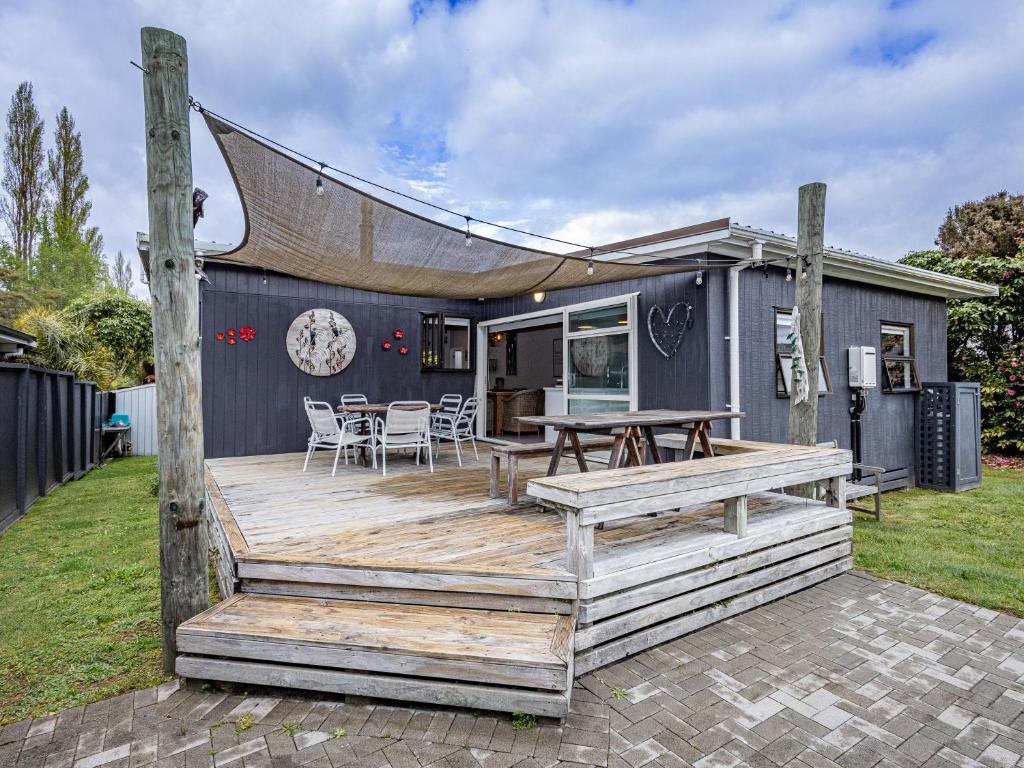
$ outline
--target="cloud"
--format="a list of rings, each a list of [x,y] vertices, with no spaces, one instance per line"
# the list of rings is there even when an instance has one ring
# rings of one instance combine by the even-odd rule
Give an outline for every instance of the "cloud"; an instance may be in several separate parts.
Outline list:
[[[147,228],[141,74],[127,63],[139,57],[139,27],[153,25],[175,29],[189,40],[191,92],[206,105],[308,154],[454,209],[584,243],[597,243],[724,216],[779,231],[795,231],[796,187],[809,180],[829,183],[827,240],[888,259],[930,244],[948,206],[1014,185],[1024,176],[1024,6],[1012,0],[989,1],[983,13],[956,0],[897,3],[857,0],[802,5],[789,2],[614,2],[591,0],[450,3],[358,2],[298,4],[235,2],[70,4],[16,0],[0,8],[6,46],[0,52],[0,98],[29,78],[48,123],[66,103],[82,130],[94,202],[93,222],[102,228],[109,251],[134,252],[134,231]],[[194,180],[211,194],[197,237],[232,243],[242,236],[241,212],[228,173],[200,119],[192,122]]]

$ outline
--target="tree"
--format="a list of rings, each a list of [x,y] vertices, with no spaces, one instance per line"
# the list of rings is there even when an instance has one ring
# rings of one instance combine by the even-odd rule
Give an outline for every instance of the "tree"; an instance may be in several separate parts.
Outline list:
[[[1011,195],[1005,190],[978,201],[970,201],[954,207],[948,213],[946,219],[940,227],[936,243],[948,257],[958,258],[990,257],[1000,259],[1012,259],[1018,254],[1019,242],[1024,226],[1024,195]]]
[[[952,250],[935,250],[910,253],[899,261],[905,264],[996,285],[1000,288],[1000,296],[980,299],[950,300],[947,305],[948,322],[947,339],[949,374],[952,380],[980,381],[983,424],[982,439],[985,451],[1018,454],[1024,452],[1024,223],[1013,233],[1007,233],[1007,226],[995,225],[999,218],[975,209],[963,212],[971,203],[951,209],[940,231],[939,241],[948,245]],[[985,198],[989,202],[1002,198],[1004,194]],[[1008,249],[1007,237],[1011,237],[1012,250]]]
[[[37,348],[24,356],[24,360],[53,369],[71,371],[79,378],[95,381],[102,389],[139,384],[144,377],[144,364],[152,362],[152,333],[150,307],[144,302],[108,287],[77,299],[61,311],[35,306],[21,315],[15,324],[18,328],[37,337]]]
[[[57,116],[54,138],[54,148],[48,152],[47,166],[52,197],[49,209],[53,220],[68,220],[77,231],[83,232],[91,209],[91,203],[85,198],[89,187],[89,181],[84,172],[84,163],[80,131],[76,133],[74,120],[65,106]]]
[[[132,269],[128,260],[119,249],[111,267],[110,272],[110,280],[114,287],[125,293],[130,294],[133,282],[132,277]]]
[[[98,227],[86,225],[93,206],[86,196],[90,186],[89,179],[84,170],[84,158],[80,132],[75,131],[75,122],[67,107],[63,107],[57,118],[53,149],[48,152],[47,167],[52,198],[49,208],[51,219],[56,222],[66,219],[95,254],[102,257],[103,239]]]
[[[16,319],[32,305],[34,300],[34,293],[31,286],[26,277],[25,266],[17,257],[8,243],[0,241],[0,323],[7,325],[13,325]]]
[[[107,279],[107,270],[102,258],[92,249],[69,219],[51,219],[44,213],[39,226],[40,240],[37,254],[28,271],[29,282],[39,290],[38,303],[59,309],[77,297],[96,289]]]
[[[109,388],[117,377],[117,365],[110,351],[98,343],[85,324],[61,312],[35,306],[21,316],[15,324],[19,329],[36,337],[37,347],[22,357],[26,361],[48,368],[72,372],[79,379],[95,381],[101,389]]]
[[[151,308],[149,304],[112,287],[107,287],[75,299],[65,309],[63,314],[71,321],[83,324],[96,342],[109,351],[116,361],[116,380],[127,385],[140,383],[144,374],[144,366],[153,361],[153,342]]]
[[[19,85],[12,99],[7,115],[7,134],[5,142],[3,178],[0,184],[5,194],[0,200],[0,213],[13,240],[14,254],[28,267],[34,254],[38,219],[44,202],[45,182],[43,170],[43,134],[44,124],[34,104],[32,85],[26,81]]]

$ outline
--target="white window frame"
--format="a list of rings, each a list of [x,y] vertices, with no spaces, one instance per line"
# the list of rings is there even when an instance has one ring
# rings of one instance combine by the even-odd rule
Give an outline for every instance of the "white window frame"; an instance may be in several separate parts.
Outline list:
[[[489,334],[498,326],[502,331],[518,325],[523,328],[542,324],[545,319],[551,322],[561,321],[563,352],[562,387],[563,402],[568,413],[569,398],[589,400],[604,400],[616,402],[628,402],[628,410],[637,410],[639,399],[639,353],[637,320],[638,292],[626,294],[484,321],[477,323],[477,345],[475,393],[482,403],[486,403],[487,389],[487,346]],[[568,395],[568,339],[611,334],[627,334],[629,369],[629,395]],[[627,310],[627,324],[619,328],[568,332],[570,313],[624,304]],[[486,438],[486,408],[481,407],[477,416],[477,437]]]

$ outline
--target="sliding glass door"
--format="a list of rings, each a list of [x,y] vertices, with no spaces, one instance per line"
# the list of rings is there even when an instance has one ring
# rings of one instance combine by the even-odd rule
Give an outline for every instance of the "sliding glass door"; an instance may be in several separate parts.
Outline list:
[[[569,414],[635,410],[637,406],[637,370],[635,326],[636,304],[635,295],[601,302],[592,302],[566,310],[564,324],[564,386],[567,409]]]

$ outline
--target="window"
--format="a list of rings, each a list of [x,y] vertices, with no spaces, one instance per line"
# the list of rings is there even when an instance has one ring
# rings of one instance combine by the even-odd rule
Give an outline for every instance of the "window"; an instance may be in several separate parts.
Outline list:
[[[782,398],[789,398],[792,378],[792,355],[790,343],[788,337],[792,330],[792,313],[791,309],[774,308],[774,317],[776,372],[776,396]],[[824,354],[824,325],[822,317],[822,322],[819,339],[819,363],[818,392],[819,396],[833,391],[830,376]]]
[[[921,390],[914,354],[914,338],[913,325],[883,322],[881,325],[880,348],[882,362],[883,392],[915,392]]]
[[[627,411],[635,405],[634,359],[634,299],[625,302],[609,303],[567,312],[565,350],[567,410],[569,414],[621,411]]]
[[[441,313],[422,314],[421,323],[421,368],[429,370],[466,371],[471,370],[470,357],[471,321],[469,317],[449,315]]]

